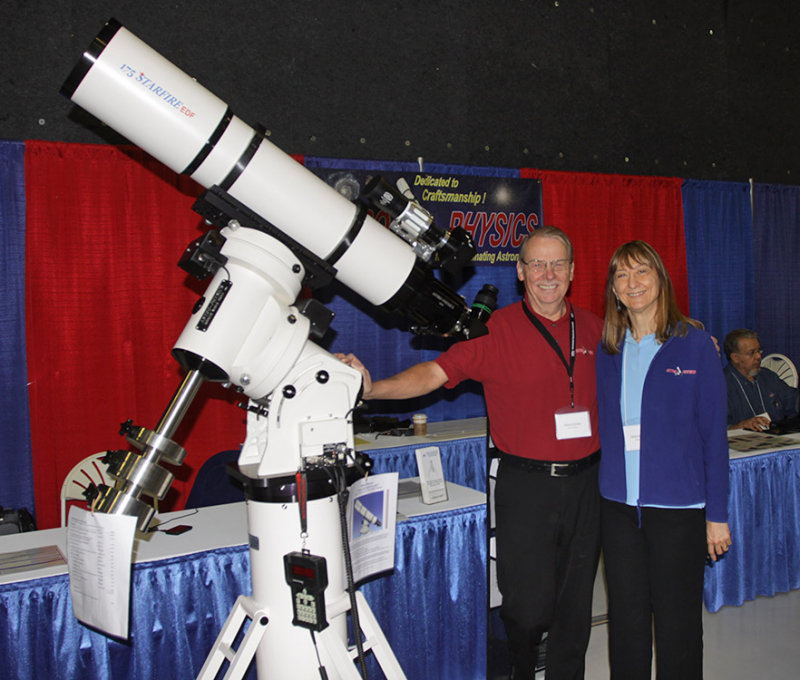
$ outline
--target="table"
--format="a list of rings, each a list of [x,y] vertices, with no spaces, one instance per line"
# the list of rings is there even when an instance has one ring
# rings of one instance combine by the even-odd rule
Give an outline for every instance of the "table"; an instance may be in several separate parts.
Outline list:
[[[189,680],[197,675],[238,594],[251,592],[244,502],[165,514],[194,526],[194,530],[175,537],[156,532],[137,546],[132,578],[130,638],[127,642],[109,638],[80,624],[73,616],[66,568],[62,565],[22,574],[0,576],[0,677],[20,680],[47,678],[83,680],[89,678]],[[467,488],[475,504],[441,512],[411,517],[397,525],[396,566],[392,574],[371,580],[361,588],[409,679],[446,678],[485,678],[486,659],[486,532],[485,495]],[[0,553],[55,544],[66,554],[64,528],[0,537]]]
[[[725,605],[740,605],[759,596],[770,596],[800,587],[800,437],[794,436],[795,443],[779,450],[749,455],[731,450],[730,471],[729,521],[732,537],[732,547],[722,559],[706,568],[704,584],[704,604],[709,611],[715,612]]]

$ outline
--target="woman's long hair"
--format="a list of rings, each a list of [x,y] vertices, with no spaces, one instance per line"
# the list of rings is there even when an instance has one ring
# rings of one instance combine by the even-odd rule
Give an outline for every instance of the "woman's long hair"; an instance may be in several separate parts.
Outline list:
[[[656,272],[660,286],[656,310],[656,339],[659,344],[663,343],[672,336],[686,336],[689,326],[703,329],[701,323],[684,315],[678,307],[671,279],[660,257],[653,247],[641,240],[635,240],[621,245],[615,252],[610,261],[605,288],[605,317],[602,338],[602,345],[605,352],[615,354],[620,352],[627,329],[632,329],[631,321],[626,307],[619,302],[614,292],[614,278],[618,268],[622,265],[629,267],[639,264],[646,264]]]

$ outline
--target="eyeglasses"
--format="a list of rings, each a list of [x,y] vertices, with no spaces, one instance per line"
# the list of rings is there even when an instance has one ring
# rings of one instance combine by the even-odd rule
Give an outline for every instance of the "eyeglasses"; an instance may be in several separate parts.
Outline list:
[[[549,266],[555,274],[559,274],[568,271],[570,264],[570,260],[566,258],[548,261],[535,259],[527,261],[520,258],[520,261],[525,265],[529,266],[534,273],[540,274],[545,272]]]
[[[737,352],[739,351],[735,352],[743,356],[752,357],[757,354],[759,355],[763,355],[763,349],[759,348],[751,350],[744,352]]]

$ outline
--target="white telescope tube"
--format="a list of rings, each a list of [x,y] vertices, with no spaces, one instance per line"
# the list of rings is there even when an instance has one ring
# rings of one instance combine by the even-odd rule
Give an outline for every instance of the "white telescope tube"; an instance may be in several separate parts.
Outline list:
[[[63,85],[61,93],[178,173],[188,174],[206,188],[217,185],[306,248],[337,267],[339,280],[374,305],[383,305],[403,287],[416,261],[412,249],[368,215],[359,226],[356,206],[231,113],[227,105],[113,19],[107,23]]]

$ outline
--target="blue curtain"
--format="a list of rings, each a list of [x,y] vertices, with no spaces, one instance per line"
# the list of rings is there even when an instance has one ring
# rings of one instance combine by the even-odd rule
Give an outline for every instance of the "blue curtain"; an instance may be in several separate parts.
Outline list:
[[[330,287],[314,295],[336,315],[323,344],[328,351],[356,354],[377,379],[392,375],[418,362],[431,360],[452,343],[446,339],[416,336],[398,327],[398,319],[383,314],[335,281]],[[485,416],[485,407],[481,389],[477,384],[463,383],[453,390],[444,390],[418,399],[389,402],[366,402],[367,414],[393,415],[404,419],[416,412],[425,411],[431,421],[436,421]],[[490,283],[499,288],[498,307],[520,299],[521,291],[517,284],[515,265],[503,265],[466,267],[459,277],[446,277],[445,282],[471,303],[483,284]],[[314,157],[305,157],[305,166],[312,170],[319,167],[364,170],[375,172],[419,172],[418,163],[351,160]],[[432,164],[426,164],[424,170],[433,173],[519,178],[519,169]]]
[[[395,569],[391,574],[366,583],[361,587],[408,680],[481,680],[486,677],[487,591],[487,561],[486,506],[474,506],[411,518],[398,524]],[[380,680],[384,676],[373,662],[368,673],[372,680]]]
[[[174,680],[194,678],[199,672],[238,594],[250,592],[249,555],[245,545],[135,565],[133,571],[129,640],[119,640],[105,636],[84,626],[73,616],[68,575],[9,584],[0,589],[0,613],[5,624],[0,634],[0,676],[22,680],[41,678],[79,679],[88,678],[141,678]]]
[[[756,271],[754,292],[755,306],[755,328],[759,333],[762,345],[766,353],[776,352],[788,355],[796,364],[800,362],[800,316],[797,311],[800,298],[800,266],[798,261],[800,247],[800,186],[765,185],[755,184],[754,189],[754,258]]]
[[[715,612],[725,605],[737,606],[761,596],[770,596],[800,587],[800,520],[800,450],[789,450],[730,460],[730,473],[729,522],[732,536],[732,547],[724,557],[706,568],[704,584],[704,601],[708,611]]]
[[[718,340],[721,346],[727,333],[736,328],[754,328],[754,269],[752,248],[753,228],[751,213],[750,188],[747,183],[734,183],[685,180],[682,187],[685,237],[690,300],[690,316],[701,321]]]
[[[33,481],[30,442],[30,427],[27,391],[27,374],[25,342],[25,231],[24,142],[0,141],[0,250],[3,264],[0,272],[0,387],[0,506],[15,508],[26,507],[33,513],[34,509]]]

